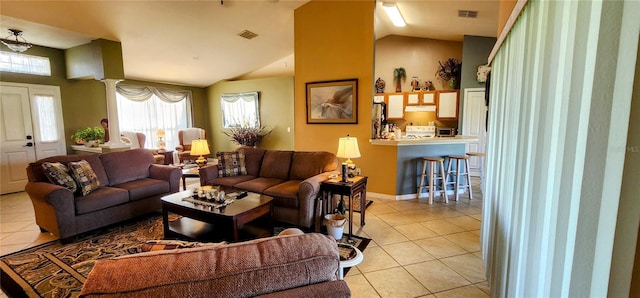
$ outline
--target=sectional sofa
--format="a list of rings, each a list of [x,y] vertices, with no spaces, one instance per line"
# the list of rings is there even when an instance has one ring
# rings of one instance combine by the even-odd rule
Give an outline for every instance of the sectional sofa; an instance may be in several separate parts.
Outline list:
[[[225,186],[267,195],[274,197],[273,208],[273,218],[277,221],[291,224],[305,228],[311,228],[317,215],[315,206],[319,195],[321,182],[325,181],[331,173],[337,171],[339,166],[339,161],[333,153],[321,151],[291,151],[271,150],[249,147],[241,147],[235,152],[217,152],[218,165],[206,166],[199,170],[200,181],[201,185]]]

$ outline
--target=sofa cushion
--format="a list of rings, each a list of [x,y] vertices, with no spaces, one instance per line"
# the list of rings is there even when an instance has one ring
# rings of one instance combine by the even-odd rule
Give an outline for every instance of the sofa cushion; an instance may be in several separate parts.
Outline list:
[[[50,182],[64,187],[68,189],[72,192],[75,192],[77,189],[77,185],[75,181],[71,176],[68,171],[67,167],[61,163],[57,162],[44,162],[42,166],[44,173]]]
[[[248,147],[244,146],[237,150],[242,151],[245,155],[245,159],[247,171],[247,174],[255,177],[259,176],[262,162],[264,155],[267,150],[259,148]]]
[[[97,177],[90,164],[85,160],[80,160],[82,161],[70,162],[69,161],[68,165],[70,172],[77,184],[80,192],[84,197],[99,187],[100,183]]]
[[[259,177],[275,178],[285,180],[289,179],[289,172],[291,165],[292,157],[294,152],[290,151],[268,150],[265,154],[262,163]]]
[[[274,197],[273,205],[289,208],[298,208],[299,202],[298,196],[299,186],[302,181],[300,180],[289,180],[271,187],[267,188],[263,193],[270,196]]]
[[[243,175],[245,176],[240,176],[222,177],[211,179],[211,180],[207,182],[207,184],[216,185],[228,186],[230,187],[242,182],[254,179],[257,177],[249,175]]]
[[[110,185],[116,185],[135,180],[149,177],[149,166],[155,162],[151,149],[133,149],[130,150],[100,154],[100,158],[104,167],[106,173],[108,177]]]
[[[304,152],[300,151],[298,152],[294,152],[291,166],[290,179],[304,180],[308,178],[324,172],[333,171],[339,168],[338,161],[335,155],[332,153],[320,151],[316,152]]]
[[[218,176],[223,177],[247,175],[247,171],[245,161],[245,157],[244,153],[240,151],[234,152],[219,152],[215,154],[218,160]]]
[[[80,294],[81,297],[96,297],[102,295],[126,295],[130,297],[226,297],[250,297],[335,280],[339,264],[338,248],[334,240],[322,234],[308,234],[266,238],[220,246],[214,248],[202,247],[149,252],[98,261],[89,274]]]
[[[110,187],[101,187],[85,196],[76,197],[75,200],[76,215],[89,213],[129,202],[129,195],[127,190]]]
[[[100,185],[109,185],[109,181],[108,178],[98,154],[94,154],[90,155],[65,155],[48,157],[29,164],[27,168],[27,174],[29,182],[44,182],[49,180],[45,175],[41,165],[45,162],[59,162],[65,165],[72,161],[86,160],[90,164],[100,183]]]
[[[168,181],[146,178],[135,180],[112,186],[119,188],[127,190],[129,193],[129,200],[133,201],[159,195],[165,194],[170,192],[170,186]]]
[[[234,185],[234,187],[245,190],[258,193],[263,193],[264,190],[278,184],[285,182],[286,180],[274,178],[259,177],[254,179],[239,183]]]

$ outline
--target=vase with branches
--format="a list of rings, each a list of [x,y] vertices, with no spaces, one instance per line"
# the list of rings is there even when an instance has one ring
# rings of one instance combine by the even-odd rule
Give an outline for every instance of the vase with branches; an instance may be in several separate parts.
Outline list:
[[[458,60],[454,58],[448,58],[444,63],[441,61],[438,62],[439,64],[438,68],[435,74],[438,79],[442,81],[448,81],[450,89],[457,89],[457,81],[459,80],[461,72],[461,65],[462,63]]]
[[[240,145],[245,146],[255,147],[258,143],[272,132],[272,130],[264,126],[256,127],[242,126],[237,127],[233,127],[223,133],[231,138],[232,141]]]
[[[394,69],[393,76],[394,82],[396,86],[396,92],[402,92],[401,88],[402,82],[406,81],[406,71],[403,67],[399,67]]]

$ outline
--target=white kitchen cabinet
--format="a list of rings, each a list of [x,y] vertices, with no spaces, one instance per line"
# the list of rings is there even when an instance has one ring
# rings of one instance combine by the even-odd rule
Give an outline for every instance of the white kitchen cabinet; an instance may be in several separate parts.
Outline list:
[[[405,95],[401,93],[395,94],[386,94],[387,114],[387,119],[389,120],[400,119],[404,119],[404,111]]]
[[[442,120],[456,120],[458,117],[459,90],[444,90],[437,92],[437,108],[436,113],[437,119]]]

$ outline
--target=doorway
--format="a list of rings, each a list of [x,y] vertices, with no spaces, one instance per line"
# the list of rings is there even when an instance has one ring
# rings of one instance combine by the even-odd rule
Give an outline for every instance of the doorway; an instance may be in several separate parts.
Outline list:
[[[470,142],[466,144],[466,152],[478,152],[485,153],[486,147],[486,139],[487,135],[486,130],[486,113],[487,109],[485,103],[485,88],[466,88],[464,91],[463,117],[462,128],[462,135],[465,135],[478,137],[478,141]],[[470,172],[472,176],[481,176],[481,171],[483,168],[484,159],[473,156],[469,160]]]
[[[0,194],[23,191],[27,182],[26,167],[31,162],[54,155],[64,155],[66,151],[66,143],[64,135],[60,90],[58,86],[53,86],[0,82],[0,121],[2,125],[0,131]]]

